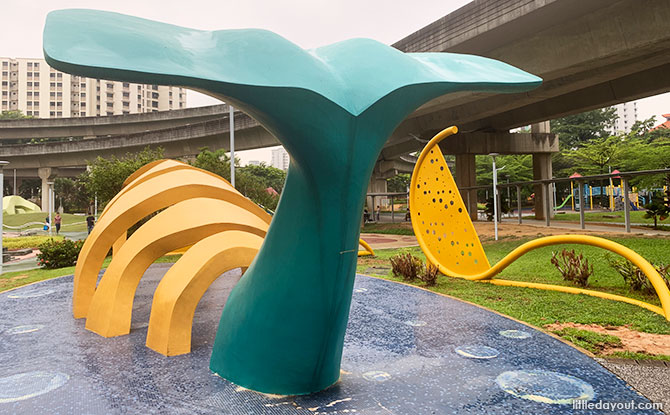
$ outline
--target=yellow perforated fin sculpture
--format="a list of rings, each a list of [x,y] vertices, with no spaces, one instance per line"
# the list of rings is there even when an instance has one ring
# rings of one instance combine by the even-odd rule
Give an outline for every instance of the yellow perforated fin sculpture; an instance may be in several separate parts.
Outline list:
[[[457,274],[475,274],[486,271],[490,266],[458,189],[439,147],[435,145],[420,154],[416,164],[422,169],[415,169],[411,182],[410,209],[413,227],[418,241],[431,262],[437,264],[448,264]],[[455,126],[444,131],[444,137],[458,132]]]
[[[563,235],[543,237],[523,244],[511,252],[495,265],[491,267],[451,174],[438,145],[441,140],[458,132],[456,127],[449,127],[436,135],[421,152],[413,171],[410,190],[410,201],[412,225],[419,244],[429,262],[436,266],[444,275],[471,280],[479,280],[498,285],[544,289],[576,294],[583,294],[627,303],[642,307],[659,314],[670,320],[670,291],[656,269],[640,255],[626,247],[606,239],[587,235]],[[557,244],[578,244],[595,246],[623,256],[644,272],[654,288],[660,300],[661,307],[631,298],[597,291],[565,286],[496,279],[492,278],[521,256],[534,249]]]

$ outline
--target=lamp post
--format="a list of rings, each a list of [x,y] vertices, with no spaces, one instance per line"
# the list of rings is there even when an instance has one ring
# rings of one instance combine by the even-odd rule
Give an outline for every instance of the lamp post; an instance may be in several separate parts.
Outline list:
[[[229,105],[229,123],[230,145],[230,157],[231,179],[231,185],[235,188],[235,165],[234,144],[234,133],[235,129],[234,120],[234,107],[231,105]]]
[[[3,167],[10,163],[7,161],[0,161],[0,275],[3,271],[3,260],[4,260],[3,256],[4,252],[3,245],[3,237],[2,230],[4,229],[3,214],[4,182]]]
[[[49,181],[51,182],[47,182],[48,188],[48,204],[49,214],[48,212],[49,223],[48,230],[49,236],[52,236],[52,222],[53,200],[53,188],[54,182]]]
[[[498,217],[497,194],[497,177],[496,160],[496,156],[500,154],[497,153],[492,153],[488,154],[492,157],[492,162],[493,184],[493,204],[494,210],[493,214],[494,228],[494,237],[497,242],[498,238]]]

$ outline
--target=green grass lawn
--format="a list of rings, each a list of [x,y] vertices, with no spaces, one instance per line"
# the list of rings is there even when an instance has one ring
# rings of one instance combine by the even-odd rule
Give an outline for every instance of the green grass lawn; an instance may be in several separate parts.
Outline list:
[[[670,323],[661,316],[642,308],[627,304],[593,297],[518,287],[503,287],[479,282],[439,276],[437,286],[429,289],[481,305],[538,327],[557,322],[593,323],[605,326],[630,325],[632,329],[653,333],[670,334]],[[656,296],[631,291],[624,283],[622,277],[608,266],[606,259],[607,251],[593,247],[577,245],[566,245],[542,248],[526,254],[501,273],[497,278],[565,285],[572,285],[564,281],[556,269],[550,264],[551,252],[562,248],[573,249],[583,253],[595,269],[591,277],[587,288],[636,298],[656,305],[660,304]],[[670,263],[670,238],[611,238],[616,241],[638,252],[653,263]],[[370,267],[377,266],[390,268],[389,258],[401,251],[408,251],[425,261],[425,257],[419,248],[376,250],[376,258],[359,258],[358,272],[365,274]],[[484,244],[485,251],[492,264],[529,239],[517,239]],[[402,279],[393,276],[390,269],[375,273],[385,278],[398,281]]]
[[[624,211],[608,212],[593,212],[585,211],[585,221],[590,222],[617,223],[624,223]],[[580,218],[579,212],[568,212],[564,213],[557,213],[552,220],[563,221],[572,221],[579,222]],[[653,219],[644,218],[645,212],[641,211],[631,211],[630,213],[631,223],[644,223],[653,225]],[[659,221],[659,225],[664,222]]]
[[[399,222],[395,223],[366,223],[360,232],[365,233],[394,234],[399,235],[414,235],[414,232],[411,226],[411,222]]]
[[[53,278],[74,274],[75,266],[51,270],[37,269],[4,273],[0,275],[0,292],[32,283]],[[180,257],[180,255],[174,255],[170,256],[162,256],[153,263],[172,263],[177,261]],[[107,267],[111,261],[111,257],[107,257],[103,264],[103,269]]]
[[[3,215],[3,223],[13,227],[20,226],[32,222],[39,222],[39,224],[31,225],[20,230],[31,229],[42,229],[43,225],[48,214],[43,212],[37,212],[35,213],[29,213],[15,214],[11,215],[7,214]],[[62,224],[61,231],[74,232],[85,231],[87,230],[86,221],[86,217],[82,215],[77,215],[65,213],[61,215],[62,217]],[[5,227],[4,232],[14,231],[14,229]]]

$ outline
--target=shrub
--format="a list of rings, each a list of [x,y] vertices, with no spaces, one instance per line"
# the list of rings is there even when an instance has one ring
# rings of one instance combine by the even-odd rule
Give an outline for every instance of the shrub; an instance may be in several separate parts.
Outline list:
[[[561,273],[564,280],[572,282],[580,286],[585,287],[588,285],[588,279],[593,272],[593,266],[589,266],[588,260],[584,258],[582,254],[576,254],[574,250],[569,250],[564,249],[559,253],[553,252],[552,255],[551,262],[559,271]]]
[[[65,239],[63,240],[58,240],[50,239],[39,246],[40,253],[37,256],[39,265],[43,268],[48,269],[53,269],[66,267],[75,265],[80,251],[83,245],[84,240],[74,241]]]
[[[427,286],[435,286],[437,282],[437,278],[439,271],[438,267],[432,264],[427,262],[423,272],[420,276],[421,280],[424,281]]]
[[[398,254],[390,259],[391,264],[392,266],[393,274],[398,277],[402,277],[406,281],[415,281],[423,269],[423,265],[420,259],[414,256],[411,253],[407,252]]]
[[[623,278],[625,283],[634,291],[640,291],[651,294],[655,292],[653,286],[647,276],[642,271],[642,270],[629,261],[624,258],[619,259],[608,256],[607,258],[609,265],[617,271]],[[665,284],[670,288],[670,264],[662,264],[656,265],[652,264],[664,280]]]

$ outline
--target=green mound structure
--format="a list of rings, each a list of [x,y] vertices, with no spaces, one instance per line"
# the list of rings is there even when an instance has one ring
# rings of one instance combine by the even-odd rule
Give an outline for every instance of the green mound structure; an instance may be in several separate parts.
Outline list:
[[[30,213],[41,212],[41,207],[17,195],[12,195],[3,197],[3,214],[15,214]]]

